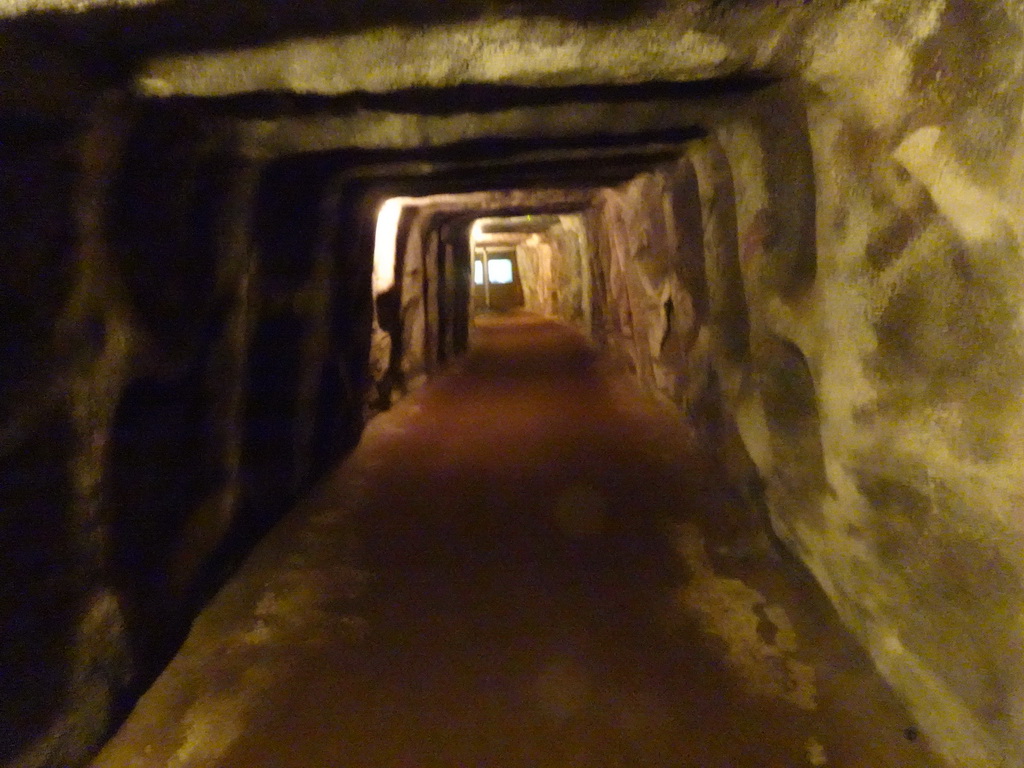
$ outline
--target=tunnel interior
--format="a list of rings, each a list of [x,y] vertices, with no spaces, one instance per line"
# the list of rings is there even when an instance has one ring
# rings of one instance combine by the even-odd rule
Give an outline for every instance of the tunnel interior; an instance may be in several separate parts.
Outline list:
[[[367,424],[463,361],[494,313],[531,314],[560,321],[685,422],[779,559],[804,569],[910,712],[934,752],[951,766],[1014,765],[1024,761],[1024,528],[1020,520],[1024,367],[1021,191],[1024,20],[1015,2],[856,0],[841,3],[669,2],[555,4],[540,0],[500,8],[467,0],[435,10],[404,2],[262,4],[29,0],[0,9],[0,342],[0,763],[7,768],[75,767],[91,760],[182,646],[197,616],[266,536],[356,448]]]

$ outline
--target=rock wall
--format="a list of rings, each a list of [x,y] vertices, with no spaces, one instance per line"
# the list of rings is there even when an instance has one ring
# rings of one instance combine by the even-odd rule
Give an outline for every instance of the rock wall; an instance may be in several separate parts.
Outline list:
[[[1022,271],[1020,198],[1024,184],[1022,15],[1016,3],[849,3],[806,29],[793,80],[731,112],[708,115],[709,140],[694,143],[689,154],[700,176],[715,367],[723,399],[757,468],[776,533],[805,561],[934,742],[954,766],[1024,764],[1024,530],[1019,513],[1024,489]]]
[[[525,310],[545,316],[556,317],[555,297],[555,281],[551,270],[556,257],[553,245],[546,235],[541,233],[533,233],[527,236],[517,238],[508,244],[514,246],[516,258],[522,281],[523,293],[523,306]]]
[[[690,161],[684,158],[674,164],[639,176],[622,186],[602,190],[589,217],[595,241],[593,305],[594,336],[649,386],[680,407],[703,433],[714,428],[716,393],[711,377],[710,330],[703,270],[693,265],[701,265],[702,227],[693,212],[700,210],[696,181]]]
[[[690,143],[682,161],[602,192],[590,219],[598,244],[594,308],[597,333],[642,378],[700,423],[728,459],[735,480],[754,502],[766,505],[774,533],[805,562],[944,756],[956,767],[1024,763],[1024,530],[1018,513],[1024,489],[1022,271],[1020,204],[1024,155],[1022,14],[1011,4],[857,2],[810,20],[798,46],[774,62],[789,75],[777,85],[736,101],[705,104],[696,111],[708,137]],[[699,226],[686,219],[686,204],[701,212]]]
[[[592,259],[588,234],[581,215],[561,215],[557,223],[541,233],[534,233],[519,242],[516,248],[517,259],[522,276],[525,309],[543,315],[557,318],[574,325],[589,333],[591,328],[590,266]]]
[[[1024,410],[1022,224],[1020,198],[1024,185],[1022,16],[1017,3],[929,3],[900,14],[896,3],[850,7],[814,31],[806,74],[808,128],[817,183],[817,278],[803,306],[784,309],[775,328],[787,323],[808,364],[804,390],[815,395],[825,482],[815,509],[787,516],[784,527],[896,688],[909,698],[919,719],[958,766],[1024,764],[1024,528],[1020,514],[1024,481]]]
[[[375,297],[374,345],[370,364],[374,386],[369,399],[369,412],[376,413],[389,408],[424,381],[427,375],[435,370],[442,353],[442,341],[439,330],[442,307],[439,290],[443,253],[439,236],[436,210],[429,205],[408,203],[402,208],[396,233],[395,282],[388,290]]]
[[[357,435],[362,399],[339,384],[354,358],[364,367],[366,351],[340,337],[352,330],[360,293],[352,289],[330,216],[317,218],[322,179],[302,164],[261,168],[232,154],[232,136],[173,109],[141,108],[116,91],[99,99],[86,122],[5,120],[0,192],[4,200],[3,277],[3,407],[0,418],[0,576],[6,586],[0,606],[0,764],[7,766],[73,766],[95,749],[182,640],[193,614],[247,548]],[[295,204],[314,219],[295,217]],[[368,274],[362,303],[368,312]]]
[[[698,125],[707,133],[678,161],[601,192],[586,221],[594,249],[591,313],[595,334],[733,455],[736,478],[769,506],[773,529],[805,561],[934,741],[956,766],[1024,764],[1024,547],[1020,514],[1024,459],[1021,365],[1024,15],[1017,0],[846,0],[815,3],[671,3],[615,21],[462,16],[430,27],[334,24],[337,37],[224,53],[215,41],[270,41],[285,19],[260,12],[256,31],[230,29],[214,4],[161,3],[126,27],[116,12],[33,19],[1,29],[0,189],[4,210],[0,288],[10,321],[0,329],[6,364],[0,372],[0,530],[4,591],[0,720],[13,726],[0,744],[0,759],[12,765],[72,764],[104,731],[124,692],[145,678],[147,648],[173,642],[141,632],[143,610],[180,618],[230,531],[258,532],[331,455],[334,436],[357,433],[361,369],[370,337],[369,274],[358,262],[359,217],[310,225],[308,204],[345,195],[303,161],[240,161],[231,150],[236,137],[252,158],[345,147],[406,149],[495,136],[555,137]],[[220,95],[291,86],[298,92],[341,95],[471,85],[588,87],[757,73],[779,81],[773,88],[616,104],[557,104],[424,115],[357,109],[350,116],[304,115],[251,120],[243,136],[169,112],[146,117],[124,95],[99,96],[106,81],[132,77],[144,93]],[[115,50],[123,56],[87,76],[74,56],[88,51],[98,65]],[[395,67],[365,67],[386,50]]]

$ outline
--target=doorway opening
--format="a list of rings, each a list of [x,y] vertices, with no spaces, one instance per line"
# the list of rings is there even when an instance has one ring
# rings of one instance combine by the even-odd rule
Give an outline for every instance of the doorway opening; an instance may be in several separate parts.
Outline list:
[[[504,246],[495,247],[476,247],[474,254],[473,281],[473,300],[476,311],[508,311],[520,308],[524,306],[523,287],[515,249]]]

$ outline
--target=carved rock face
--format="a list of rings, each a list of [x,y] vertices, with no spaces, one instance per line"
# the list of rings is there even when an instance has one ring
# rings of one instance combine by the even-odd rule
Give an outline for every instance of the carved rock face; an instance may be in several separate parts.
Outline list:
[[[1020,510],[1024,441],[1021,251],[1023,17],[1013,2],[683,3],[525,3],[503,16],[468,0],[437,10],[422,4],[293,3],[285,14],[255,3],[33,1],[4,5],[0,27],[0,298],[10,321],[1,329],[0,540],[10,542],[12,582],[50,585],[10,600],[14,621],[41,616],[10,643],[13,687],[43,679],[37,700],[2,691],[20,733],[0,754],[77,761],[94,746],[49,730],[67,712],[85,712],[81,733],[101,733],[122,694],[128,701],[168,654],[210,589],[311,481],[355,440],[362,425],[370,353],[396,393],[466,345],[469,293],[455,278],[469,255],[460,233],[475,215],[573,214],[587,234],[585,270],[553,271],[541,303],[582,323],[645,383],[679,406],[708,439],[729,441],[737,481],[767,506],[774,531],[807,563],[844,617],[953,763],[1020,763],[1024,674],[1019,659],[1024,582]],[[403,293],[372,302],[369,209],[386,196],[469,192],[491,197],[436,204],[400,233]],[[61,651],[108,602],[117,641],[75,667]]]

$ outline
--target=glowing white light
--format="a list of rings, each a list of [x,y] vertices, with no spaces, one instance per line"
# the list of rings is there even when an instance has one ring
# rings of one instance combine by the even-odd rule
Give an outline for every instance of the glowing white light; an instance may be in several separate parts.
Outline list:
[[[373,292],[375,296],[387,291],[395,284],[395,264],[397,231],[399,220],[404,206],[410,198],[397,197],[386,200],[382,205],[378,213],[374,245],[373,272],[372,276]]]
[[[472,243],[478,240],[483,232],[484,223],[484,219],[475,219],[470,230],[470,237]]]
[[[483,277],[483,261],[479,259],[474,262],[474,283],[477,285],[483,285],[484,280]]]
[[[492,284],[509,284],[513,282],[513,272],[511,259],[488,259],[488,282]]]

